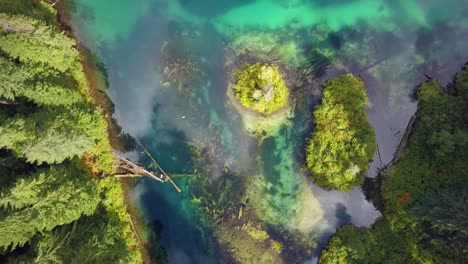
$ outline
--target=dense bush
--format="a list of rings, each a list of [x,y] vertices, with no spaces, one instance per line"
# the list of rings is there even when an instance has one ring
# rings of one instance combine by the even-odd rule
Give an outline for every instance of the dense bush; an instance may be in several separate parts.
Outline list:
[[[237,81],[234,86],[234,91],[241,104],[250,109],[265,114],[271,114],[285,105],[288,99],[288,89],[280,72],[278,67],[259,63],[248,63],[241,67],[236,74]]]
[[[362,175],[369,169],[369,160],[373,157],[376,147],[376,140],[374,130],[368,123],[364,108],[368,101],[363,81],[349,74],[340,77],[329,80],[324,85],[324,90],[321,104],[314,110],[315,128],[306,150],[306,165],[311,173],[311,177],[315,180],[316,184],[328,190],[335,189],[342,191],[348,191],[357,185],[361,185],[363,181]]]

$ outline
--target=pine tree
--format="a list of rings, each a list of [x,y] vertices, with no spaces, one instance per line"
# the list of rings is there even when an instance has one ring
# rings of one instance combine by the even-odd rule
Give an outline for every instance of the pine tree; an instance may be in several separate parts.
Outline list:
[[[458,192],[452,189],[429,194],[410,210],[412,214],[416,217],[428,227],[427,233],[431,235],[431,238],[441,243],[451,250],[451,254],[468,257],[468,189],[463,190]]]
[[[0,48],[13,59],[17,59],[24,63],[34,64],[38,67],[41,65],[47,65],[61,72],[65,72],[79,64],[79,55],[77,50],[73,48],[76,42],[64,34],[55,30],[49,26],[36,20],[22,16],[13,16],[0,13],[0,27],[3,28],[3,32],[0,31]]]
[[[89,150],[96,144],[96,140],[105,132],[106,127],[105,123],[97,111],[87,110],[79,107],[67,108],[56,107],[58,108],[45,108],[35,113],[27,115],[20,114],[0,120],[0,147],[6,147],[14,152],[17,156],[24,157],[30,162],[46,163],[58,163],[68,158],[82,155],[85,151]]]
[[[64,87],[60,84],[47,80],[35,73],[34,67],[22,66],[18,65],[6,58],[0,57],[0,83],[2,83],[2,89],[0,89],[0,98],[5,98],[11,100],[15,100],[19,97],[24,97],[40,105],[67,105],[80,102],[83,102],[83,98],[78,91],[73,89]]]
[[[14,248],[19,245],[23,245],[33,237],[38,232],[51,230],[57,226],[69,223],[77,219],[83,214],[90,215],[95,211],[96,207],[100,200],[99,191],[97,187],[97,183],[88,179],[84,172],[79,170],[71,162],[67,162],[60,165],[55,165],[47,169],[42,169],[35,173],[29,176],[22,176],[11,186],[2,192],[0,196],[0,205],[7,214],[0,219],[0,247],[4,248],[11,246]]]
[[[129,250],[126,246],[124,238],[122,235],[121,224],[108,219],[101,216],[94,215],[89,217],[83,217],[78,221],[72,224],[64,226],[52,231],[47,232],[33,240],[32,245],[35,254],[27,259],[21,259],[25,262],[30,263],[62,263],[71,263],[69,264],[87,263],[91,264],[98,263],[139,263],[141,262],[133,252],[136,248]]]

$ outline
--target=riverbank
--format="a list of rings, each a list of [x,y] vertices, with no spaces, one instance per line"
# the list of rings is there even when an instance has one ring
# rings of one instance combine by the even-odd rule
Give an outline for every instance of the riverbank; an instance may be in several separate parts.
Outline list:
[[[65,1],[60,1],[54,6],[57,11],[57,19],[62,30],[71,38],[76,40],[77,44],[77,49],[80,54],[81,60],[88,84],[89,90],[89,96],[92,98],[95,105],[99,110],[106,121],[108,126],[107,130],[110,143],[112,148],[118,150],[124,149],[119,136],[121,129],[112,117],[114,109],[114,106],[111,100],[107,95],[105,91],[108,87],[105,78],[106,73],[100,71],[104,69],[99,69],[91,53],[77,38],[72,28],[70,21],[70,12]],[[150,255],[148,251],[146,239],[148,235],[141,210],[131,201],[130,196],[131,191],[136,185],[136,179],[128,179],[122,178],[119,179],[121,191],[126,213],[123,217],[131,227],[134,235],[131,244],[136,243],[139,247],[141,254],[143,263],[151,263]]]

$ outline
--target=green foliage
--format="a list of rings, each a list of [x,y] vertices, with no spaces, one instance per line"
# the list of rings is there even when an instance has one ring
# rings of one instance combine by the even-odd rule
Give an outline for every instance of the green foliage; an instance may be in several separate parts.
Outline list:
[[[0,25],[5,30],[0,35],[0,48],[12,58],[17,59],[23,63],[34,64],[38,67],[47,65],[61,72],[64,72],[74,67],[79,61],[79,56],[78,51],[74,49],[75,41],[64,34],[54,29],[42,22],[22,16],[13,16],[0,13]]]
[[[246,222],[241,228],[241,230],[246,231],[249,235],[250,237],[256,241],[264,241],[269,238],[269,237],[268,233],[264,230],[259,228],[260,227],[255,227],[251,221]]]
[[[41,21],[45,21],[47,24],[56,26],[57,25],[55,8],[54,10],[48,3],[43,1],[29,0],[0,0],[0,13],[7,13],[13,15],[22,15],[34,18]]]
[[[368,101],[363,82],[349,73],[340,77],[329,80],[325,83],[322,101],[314,112],[315,122],[315,129],[306,149],[306,166],[311,172],[311,176],[318,185],[328,190],[335,189],[342,191],[350,191],[354,186],[362,184],[363,180],[361,174],[366,172],[369,167],[369,160],[373,157],[376,147],[376,140],[374,131],[368,123],[364,108]]]
[[[372,229],[360,228],[350,225],[346,225],[340,228],[335,236],[331,240],[320,256],[319,263],[323,263],[330,264],[334,263],[338,264],[349,263],[363,264],[384,263],[411,263],[411,245],[407,240],[403,240],[392,231],[384,221],[379,220]]]
[[[38,232],[52,230],[55,226],[66,224],[78,219],[82,214],[91,215],[95,209],[100,200],[96,183],[88,180],[83,171],[78,170],[75,166],[70,163],[63,164],[54,166],[49,169],[43,169],[29,176],[19,177],[17,181],[0,196],[0,205],[9,213],[0,219],[0,247],[5,248],[9,246],[15,247],[18,245],[23,245],[29,240]]]
[[[463,185],[464,189],[460,191],[446,190],[439,192],[426,194],[425,197],[409,210],[419,221],[421,221],[426,228],[432,243],[441,245],[443,251],[449,251],[456,252],[452,255],[464,256],[468,256],[468,189]]]
[[[0,128],[0,146],[9,148],[15,152],[19,157],[24,157],[30,162],[38,162],[57,163],[61,162],[65,159],[80,156],[86,151],[91,149],[95,145],[96,141],[105,131],[106,126],[103,120],[96,111],[89,110],[81,108],[52,108],[48,109],[42,109],[38,112],[27,115],[21,114],[2,120]]]
[[[275,241],[272,244],[272,248],[277,252],[280,254],[281,254],[282,250],[283,252],[284,246],[281,242]]]
[[[124,194],[119,179],[111,178],[96,180],[86,175],[113,174],[113,157],[106,129],[107,125],[101,113],[95,107],[74,41],[59,30],[54,9],[46,1],[24,0],[0,0],[0,88],[0,102],[5,103],[4,98],[9,100],[0,113],[0,249],[0,254],[7,255],[18,246],[31,245],[14,252],[9,256],[25,253],[16,258],[10,258],[11,262],[33,263],[141,263],[142,259],[131,227],[123,198]],[[70,224],[80,218],[78,222]]]
[[[41,105],[67,105],[84,101],[82,96],[75,90],[65,87],[52,78],[44,78],[36,73],[33,68],[18,65],[6,58],[0,57],[0,83],[4,84],[0,92],[0,97],[12,100],[16,100],[19,97],[24,97],[31,101]]]
[[[456,77],[455,81],[455,85],[459,94],[460,95],[464,98],[465,102],[468,101],[468,64],[465,64],[465,65],[462,70],[463,71],[460,71]]]
[[[259,63],[248,63],[241,67],[236,74],[237,81],[234,87],[234,91],[241,104],[250,109],[265,114],[271,114],[285,105],[288,99],[288,89],[280,72],[278,67]]]
[[[77,263],[87,263],[91,264],[98,263],[139,263],[137,256],[127,249],[124,238],[122,237],[119,223],[110,222],[105,218],[97,216],[91,216],[89,217],[84,217],[75,223],[61,227],[53,231],[47,232],[33,240],[32,245],[35,254],[27,259],[22,260],[28,263],[68,263],[72,264]]]
[[[467,85],[468,67],[464,68],[457,76],[455,86],[459,96],[448,96],[434,79],[421,85],[418,91],[419,107],[418,118],[409,140],[409,146],[405,149],[401,158],[384,176],[382,190],[385,206],[384,217],[370,229],[359,229],[352,226],[344,226],[332,239],[320,258],[320,263],[466,263],[468,256],[468,220],[466,183],[468,179],[468,142],[467,138],[468,128],[464,113],[468,106],[468,99],[465,95]]]

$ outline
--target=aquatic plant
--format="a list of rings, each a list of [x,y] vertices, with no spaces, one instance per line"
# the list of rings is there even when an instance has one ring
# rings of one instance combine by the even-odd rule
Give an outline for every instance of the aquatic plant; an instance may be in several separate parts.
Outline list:
[[[275,241],[274,241],[272,245],[273,249],[277,251],[279,253],[281,253],[284,247],[284,246],[281,242]]]
[[[242,66],[236,74],[237,81],[233,88],[236,96],[238,98],[242,105],[252,110],[257,111],[263,114],[270,114],[276,111],[285,105],[288,99],[288,89],[280,72],[278,67],[259,63],[250,63]]]
[[[164,61],[161,67],[162,68],[163,78],[161,82],[163,86],[169,86],[172,84],[177,84],[178,91],[181,91],[188,79],[190,79],[196,72],[200,72],[200,69],[196,66],[194,62],[188,58],[182,57],[167,57]]]
[[[258,241],[262,241],[266,240],[269,236],[268,236],[267,232],[257,227],[255,227],[251,221],[246,222],[241,228],[243,230],[247,232],[254,240]]]
[[[335,189],[342,191],[348,191],[357,185],[361,185],[363,181],[361,174],[366,172],[369,167],[369,161],[374,155],[376,148],[376,142],[375,133],[368,122],[364,108],[368,101],[363,81],[350,74],[329,80],[325,83],[322,102],[314,111],[315,121],[315,130],[308,144],[306,151],[306,167],[311,171],[311,177],[315,180],[316,184],[328,190]]]
[[[188,83],[200,77],[206,75],[202,69],[203,59],[200,58],[193,53],[193,46],[195,46],[199,36],[195,34],[189,34],[186,32],[178,32],[163,43],[160,49],[162,54],[162,59],[159,68],[161,76],[160,82],[163,87],[176,86],[178,91],[182,91],[184,88],[188,90]]]
[[[273,62],[292,68],[297,68],[305,58],[300,44],[300,40],[297,37],[296,32],[282,32],[263,30],[253,32],[240,30],[235,32],[229,36],[229,46],[227,55],[239,56],[241,63],[253,60],[269,63]],[[230,64],[230,56],[228,56],[227,64]]]

